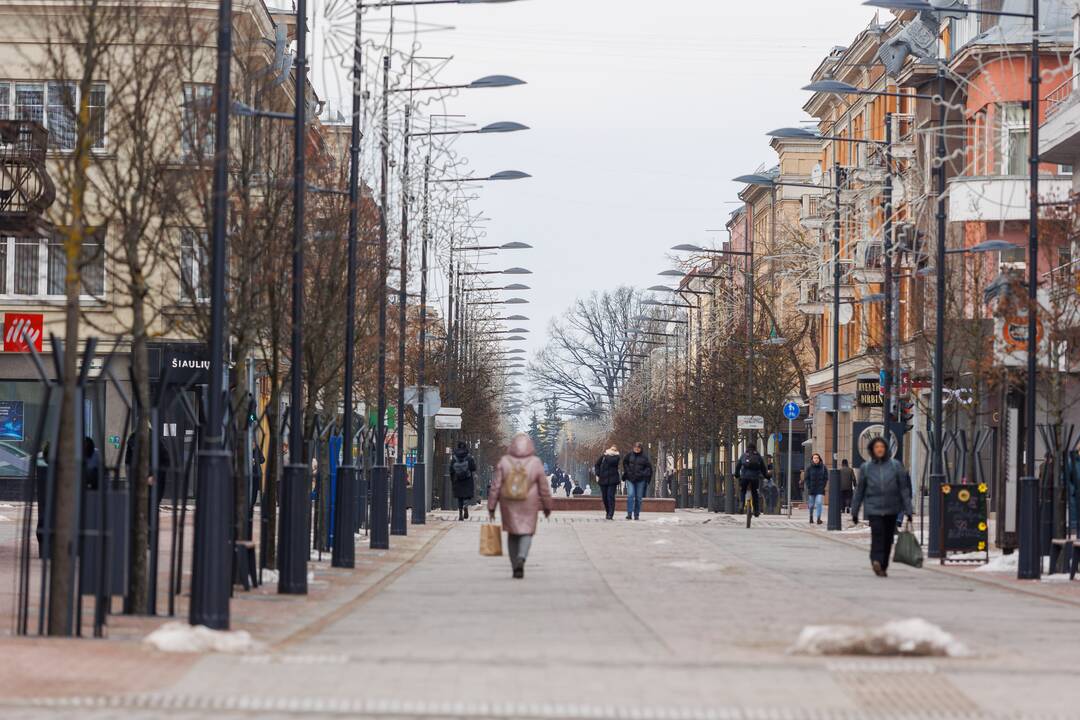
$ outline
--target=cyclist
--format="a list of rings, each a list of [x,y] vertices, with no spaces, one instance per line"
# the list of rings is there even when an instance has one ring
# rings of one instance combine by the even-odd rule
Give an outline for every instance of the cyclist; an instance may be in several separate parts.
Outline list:
[[[765,462],[756,447],[750,446],[739,459],[736,465],[735,474],[739,480],[739,487],[740,497],[745,497],[748,488],[752,489],[753,514],[756,518],[760,514],[761,502],[760,490],[761,480],[771,475]]]

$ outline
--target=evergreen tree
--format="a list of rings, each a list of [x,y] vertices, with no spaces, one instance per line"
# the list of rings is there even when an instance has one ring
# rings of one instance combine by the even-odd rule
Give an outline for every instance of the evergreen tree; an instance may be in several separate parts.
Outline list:
[[[542,450],[544,441],[542,428],[538,417],[534,411],[530,417],[529,426],[527,432],[532,440],[538,454],[543,460]]]
[[[558,401],[553,397],[545,402],[545,410],[544,419],[541,425],[541,446],[539,450],[541,459],[553,468],[557,461],[558,438],[562,428],[563,421],[559,414]]]

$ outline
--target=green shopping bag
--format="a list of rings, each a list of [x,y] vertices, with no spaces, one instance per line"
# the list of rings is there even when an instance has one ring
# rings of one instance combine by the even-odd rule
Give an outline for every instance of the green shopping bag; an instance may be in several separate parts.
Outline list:
[[[900,563],[919,568],[923,567],[924,556],[920,545],[915,535],[909,530],[905,529],[899,533],[895,545],[893,561],[896,563]]]

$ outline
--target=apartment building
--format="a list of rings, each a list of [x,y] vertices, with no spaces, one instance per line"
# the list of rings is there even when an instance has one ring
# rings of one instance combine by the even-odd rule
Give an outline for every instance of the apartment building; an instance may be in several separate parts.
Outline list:
[[[107,361],[123,392],[101,381],[87,387],[84,412],[85,433],[112,459],[121,444],[129,385],[132,304],[128,289],[133,266],[125,263],[121,240],[132,221],[120,208],[138,192],[122,183],[128,177],[133,186],[147,177],[140,164],[166,169],[155,176],[154,201],[171,207],[146,210],[140,252],[145,253],[144,278],[148,291],[151,379],[157,381],[168,366],[174,381],[204,382],[209,362],[199,327],[208,299],[208,170],[213,151],[212,96],[216,65],[217,4],[203,1],[108,4],[95,19],[86,3],[1,0],[0,9],[0,120],[10,132],[0,143],[0,163],[10,165],[32,155],[37,169],[37,205],[29,210],[0,203],[0,313],[4,318],[4,344],[0,359],[0,414],[8,432],[0,434],[0,480],[25,475],[31,437],[44,411],[45,394],[23,339],[28,336],[39,352],[48,376],[54,375],[49,335],[63,336],[65,260],[62,229],[72,216],[72,167],[77,134],[77,109],[85,103],[89,119],[89,186],[85,199],[89,235],[83,249],[80,354],[91,336],[99,340],[90,361],[92,377]],[[289,112],[294,106],[291,56],[288,47],[296,22],[291,8],[275,9],[260,0],[235,0],[233,94],[244,107]],[[235,170],[243,173],[244,148],[256,123],[250,115],[233,118]],[[140,111],[152,116],[153,137],[133,137],[131,118]],[[88,29],[96,21],[104,47],[94,52],[84,43]],[[264,123],[257,132],[287,135],[292,125]],[[319,150],[321,129],[316,122],[311,128],[311,153]],[[92,77],[82,78],[91,55],[97,63]]]

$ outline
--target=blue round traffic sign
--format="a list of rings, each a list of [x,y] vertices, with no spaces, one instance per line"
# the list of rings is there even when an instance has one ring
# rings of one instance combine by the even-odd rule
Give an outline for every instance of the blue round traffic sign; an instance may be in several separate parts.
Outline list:
[[[793,402],[789,402],[784,405],[783,412],[786,419],[793,420],[798,418],[800,414],[800,410],[799,405]]]

